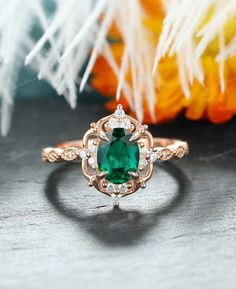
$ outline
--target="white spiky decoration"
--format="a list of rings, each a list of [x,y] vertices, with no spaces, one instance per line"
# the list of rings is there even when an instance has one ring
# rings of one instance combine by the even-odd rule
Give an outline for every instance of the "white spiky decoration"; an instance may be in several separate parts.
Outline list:
[[[32,46],[32,41],[30,36],[31,28],[34,20],[40,13],[45,14],[41,12],[42,6],[39,0],[29,1],[25,0],[21,1],[17,0],[13,0],[7,1],[1,0],[0,3],[1,10],[0,15],[0,89],[1,111],[1,133],[4,137],[9,130],[14,99],[15,89],[16,81],[17,83],[18,71],[23,64],[24,58],[27,52]]]
[[[1,59],[0,72],[1,126],[1,135],[6,135],[9,129],[17,75],[21,65],[24,60],[26,65],[30,65],[37,71],[39,79],[45,79],[54,87],[59,94],[64,96],[73,109],[76,105],[77,99],[77,84],[79,84],[80,92],[84,89],[98,56],[103,55],[115,73],[118,79],[117,96],[118,100],[122,90],[131,108],[135,111],[139,119],[142,120],[143,115],[142,100],[146,96],[152,118],[154,119],[155,85],[154,77],[157,73],[158,63],[162,57],[177,55],[181,85],[186,98],[190,97],[190,86],[195,78],[204,86],[204,72],[201,66],[201,57],[209,44],[215,37],[219,35],[219,52],[215,60],[220,63],[219,74],[222,93],[225,89],[224,76],[224,61],[236,54],[236,35],[229,44],[225,45],[224,36],[224,27],[229,18],[236,16],[236,0],[162,0],[166,15],[155,53],[155,46],[150,40],[149,34],[143,24],[145,13],[140,0],[121,1],[117,0],[58,0],[55,13],[49,18],[43,6],[43,0],[0,0],[0,55]],[[125,46],[120,66],[116,63],[109,46],[107,35],[114,21],[120,30]],[[44,31],[43,35],[36,43],[31,37],[31,27],[35,19],[39,20]],[[212,6],[216,6],[211,19],[198,31],[200,24]],[[127,69],[131,69],[132,81],[132,89],[125,79]],[[85,71],[80,79],[79,74],[86,64]],[[196,36],[200,40],[196,44]]]
[[[171,1],[163,1],[166,12],[166,17],[164,21],[163,28],[157,48],[153,71],[155,73],[160,59],[166,55],[170,57],[177,53],[179,64],[179,73],[183,91],[186,97],[190,97],[189,84],[192,84],[194,78],[204,85],[204,74],[201,68],[201,57],[212,40],[217,36],[219,36],[219,45],[220,49],[219,53],[216,57],[216,61],[220,62],[220,69],[219,69],[221,89],[224,93],[225,85],[223,76],[224,74],[224,61],[228,58],[236,54],[236,37],[226,48],[224,42],[224,26],[229,19],[236,16],[236,1],[232,0],[207,0],[209,1],[199,0],[194,1],[188,0],[175,0]],[[200,25],[206,16],[212,6],[214,6],[215,10],[211,19],[207,24],[198,31]],[[196,37],[200,40],[198,44],[196,44]]]

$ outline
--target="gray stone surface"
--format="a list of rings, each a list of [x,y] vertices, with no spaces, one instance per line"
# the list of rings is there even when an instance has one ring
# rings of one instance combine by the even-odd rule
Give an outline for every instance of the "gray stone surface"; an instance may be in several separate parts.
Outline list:
[[[81,288],[102,289],[106,288],[123,289],[157,288],[162,289],[209,289],[236,288],[236,195],[235,173],[236,165],[235,120],[223,126],[214,126],[208,123],[192,123],[179,120],[174,123],[151,129],[153,133],[162,136],[183,138],[190,142],[191,153],[187,159],[156,166],[154,175],[146,189],[138,192],[122,200],[120,209],[112,210],[110,199],[98,193],[95,189],[87,187],[78,164],[47,164],[40,162],[40,148],[68,139],[75,139],[82,136],[91,121],[99,119],[107,113],[99,106],[83,105],[73,112],[62,102],[23,102],[17,103],[11,131],[8,137],[0,141],[0,284],[0,289],[36,289],[53,288],[60,289]]]

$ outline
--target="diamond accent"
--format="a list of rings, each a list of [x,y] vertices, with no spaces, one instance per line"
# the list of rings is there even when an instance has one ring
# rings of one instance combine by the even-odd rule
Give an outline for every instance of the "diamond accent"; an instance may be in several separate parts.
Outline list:
[[[92,167],[93,167],[97,165],[97,161],[95,157],[90,157],[88,160],[89,165]]]
[[[47,156],[49,162],[53,162],[52,163],[57,161],[60,157],[58,153],[54,151],[50,151]]]
[[[149,161],[151,162],[155,162],[156,161],[158,157],[156,153],[152,152],[150,155]]]
[[[118,107],[115,112],[116,113],[114,113],[117,118],[123,118],[125,115],[125,111],[121,108],[123,107]]]
[[[146,159],[140,159],[139,163],[139,167],[146,167],[148,163]]]
[[[79,153],[79,155],[82,160],[87,158],[87,155],[86,150],[80,150]]]
[[[114,184],[110,183],[108,183],[106,190],[108,193],[112,193],[116,190],[116,186]]]
[[[111,118],[108,122],[108,126],[112,129],[117,128],[118,127],[118,123],[116,119],[115,118]]]
[[[149,152],[148,148],[144,146],[145,147],[140,147],[139,150],[140,156],[139,167],[143,167],[142,168],[146,167],[148,163],[146,159],[147,156]]]
[[[71,161],[75,159],[76,159],[79,154],[79,150],[78,148],[70,147],[68,148],[66,148],[61,155],[61,156],[64,160]]]
[[[127,184],[117,185],[110,183],[108,183],[106,189],[107,192],[115,196],[117,196],[117,193],[115,192],[120,192],[119,196],[121,197],[123,193],[124,194],[127,193],[128,189]]]
[[[97,146],[94,144],[93,144],[89,147],[88,151],[89,149],[89,152],[94,153],[96,153],[97,149]]]
[[[121,121],[116,120],[118,119],[112,118],[108,121],[108,125],[111,129],[118,128],[130,129],[131,126],[131,122],[129,118],[126,118],[119,120]]]
[[[126,118],[122,121],[122,124],[121,124],[123,128],[128,129],[131,127],[131,123],[130,119]]]
[[[173,155],[173,153],[170,149],[166,148],[164,149],[163,149],[160,151],[159,151],[157,155],[158,159],[164,160],[165,161],[170,159]]]
[[[122,184],[119,188],[119,189],[121,193],[125,193],[129,190],[128,189],[126,184]]]
[[[145,147],[141,147],[139,150],[141,157],[145,158],[149,151],[147,147],[143,146]]]

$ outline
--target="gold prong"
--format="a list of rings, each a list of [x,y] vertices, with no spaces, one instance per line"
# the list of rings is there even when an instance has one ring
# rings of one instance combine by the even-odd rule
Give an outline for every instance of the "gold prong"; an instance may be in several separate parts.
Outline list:
[[[146,188],[146,183],[144,182],[142,182],[140,186],[141,186],[142,189]]]
[[[87,158],[90,158],[91,157],[91,153],[89,152],[86,153]]]
[[[141,134],[138,130],[138,132],[136,132],[131,136],[130,141],[137,141],[139,138],[140,140]]]
[[[113,208],[119,208],[119,202],[113,202]]]
[[[143,125],[140,130],[141,134],[145,134],[145,133],[148,128],[148,126],[147,125]]]
[[[88,182],[88,186],[92,187],[94,184],[96,177],[92,176],[93,177],[90,177]]]
[[[108,123],[107,121],[104,125],[105,132],[106,130],[107,132],[110,128]]]
[[[97,178],[101,179],[105,177],[108,173],[106,170],[105,172],[101,172],[97,174]]]
[[[109,141],[109,139],[106,134],[105,132],[101,131],[100,131],[98,135],[98,137],[102,140]]]
[[[117,109],[123,109],[123,106],[120,104],[118,104],[117,107]]]
[[[131,124],[130,127],[130,131],[133,131],[135,129],[135,125],[133,124]]]
[[[143,166],[139,166],[139,171],[143,171],[144,169],[144,167]]]
[[[148,125],[144,124],[143,127],[145,130],[148,130]]]
[[[132,178],[133,179],[138,179],[139,178],[139,174],[136,172],[129,172],[129,174]]]
[[[97,123],[93,122],[91,124],[90,122],[90,127],[93,128],[97,125],[95,124]]]

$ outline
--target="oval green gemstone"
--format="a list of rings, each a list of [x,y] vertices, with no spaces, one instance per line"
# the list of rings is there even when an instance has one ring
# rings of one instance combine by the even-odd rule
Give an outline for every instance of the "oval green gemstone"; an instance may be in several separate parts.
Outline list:
[[[105,171],[108,172],[106,179],[110,182],[116,184],[122,184],[130,180],[129,172],[136,172],[138,167],[139,161],[139,148],[137,143],[130,140],[132,134],[128,132],[128,130],[121,128],[115,128],[107,133],[107,137],[109,138],[109,141],[101,141],[98,147],[97,156],[98,167],[101,172]]]

